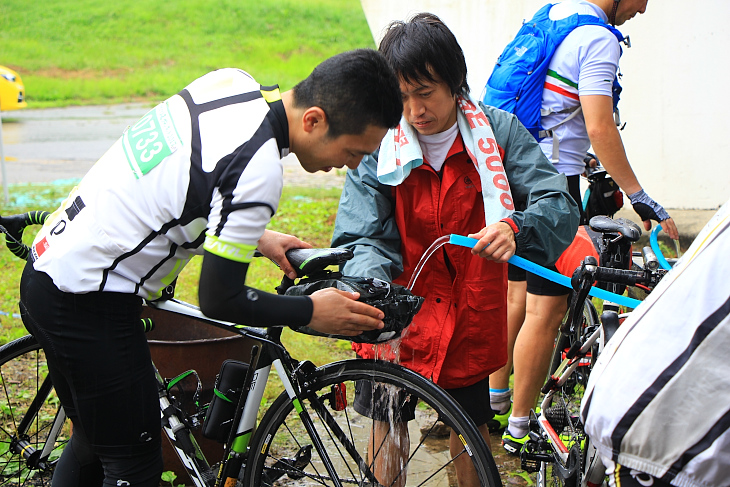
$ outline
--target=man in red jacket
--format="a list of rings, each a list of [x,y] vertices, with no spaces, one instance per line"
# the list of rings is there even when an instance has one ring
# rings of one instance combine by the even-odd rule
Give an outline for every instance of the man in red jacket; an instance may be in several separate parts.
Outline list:
[[[511,114],[478,104],[470,98],[464,54],[450,30],[433,14],[419,14],[408,22],[395,22],[390,26],[379,47],[399,77],[403,103],[402,123],[383,138],[379,153],[365,158],[357,170],[348,171],[336,222],[333,245],[351,248],[356,256],[342,269],[346,275],[370,276],[407,285],[423,253],[436,239],[453,233],[467,235],[480,240],[473,249],[447,245],[436,250],[424,266],[413,287],[413,293],[426,297],[424,304],[403,337],[398,352],[402,364],[443,386],[472,418],[488,442],[487,422],[491,417],[488,376],[506,362],[506,262],[514,253],[541,264],[552,264],[571,241],[578,225],[578,207],[569,195],[565,178],[554,170],[531,135]],[[379,391],[367,383],[360,385],[354,408],[372,418]],[[400,412],[395,443],[408,446],[406,422],[413,418],[414,404]],[[478,485],[467,457],[455,461],[460,485]],[[388,485],[405,466],[396,462],[388,466],[374,465],[380,481]],[[355,345],[358,355],[369,359],[377,355],[373,345]],[[452,452],[460,451],[458,437],[451,435]],[[376,431],[374,444],[382,443]]]

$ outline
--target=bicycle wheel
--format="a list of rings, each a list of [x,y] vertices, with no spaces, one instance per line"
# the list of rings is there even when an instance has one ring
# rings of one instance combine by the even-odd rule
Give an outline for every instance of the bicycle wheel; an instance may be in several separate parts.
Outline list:
[[[583,479],[580,487],[591,486],[608,486],[608,477],[606,474],[606,469],[591,438],[588,438],[587,446],[584,450],[583,467]]]
[[[29,335],[0,347],[0,379],[2,386],[0,393],[0,486],[49,485],[58,458],[70,435],[70,421],[65,421],[65,416],[50,381],[45,356],[35,338]]]
[[[455,463],[449,451],[449,427],[462,438],[456,461],[473,465],[482,486],[500,486],[501,482],[492,456],[473,422],[464,415],[455,401],[440,388],[421,376],[402,367],[386,362],[363,360],[348,360],[327,365],[308,375],[302,386],[303,404],[294,403],[284,392],[271,406],[260,423],[252,441],[243,485],[270,486],[350,485],[363,486],[392,485],[457,486]],[[401,399],[417,401],[415,420],[407,423],[376,422],[355,412],[352,405],[356,380],[372,380],[401,392],[395,395]],[[375,441],[369,448],[369,438],[376,428],[385,426],[392,431],[400,430],[398,453],[388,458],[382,454],[382,444]],[[382,467],[389,462],[397,465],[390,478],[396,477],[393,482],[379,483],[373,469]],[[309,416],[314,424],[315,434],[309,436],[299,411]],[[320,451],[324,451],[332,464],[331,471],[327,470]]]

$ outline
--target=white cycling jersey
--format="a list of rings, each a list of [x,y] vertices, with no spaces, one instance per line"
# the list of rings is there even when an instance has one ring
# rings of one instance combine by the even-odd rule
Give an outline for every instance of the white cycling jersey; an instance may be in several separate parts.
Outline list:
[[[550,129],[571,115],[571,111],[580,105],[579,96],[598,95],[612,97],[612,85],[617,73],[621,49],[615,36],[605,27],[593,25],[585,25],[575,28],[558,46],[550,62],[543,92],[541,112],[550,114],[542,117],[541,123],[544,128]],[[559,139],[559,162],[555,164],[557,171],[570,176],[583,174],[585,168],[583,160],[591,145],[586,128],[583,112],[554,129],[554,136]],[[601,18],[605,22],[609,22],[606,13],[597,6],[583,0],[571,0],[558,3],[552,7],[549,14],[551,20],[560,20],[574,14],[591,15]],[[539,143],[548,159],[552,159],[553,149],[553,136],[547,136]]]
[[[288,154],[289,140],[286,115],[277,87],[263,87],[244,71],[228,68],[207,74],[153,109],[126,131],[93,167],[44,225],[34,241],[31,251],[35,269],[48,274],[61,291],[76,293],[104,291],[136,294],[146,299],[156,299],[174,280],[191,257],[205,250],[233,261],[249,262],[265,227],[277,209],[283,183],[282,157]]]
[[[667,274],[653,292],[631,315],[607,344],[591,374],[582,405],[582,414],[586,431],[593,440],[606,466],[618,463],[626,467],[648,473],[673,485],[698,487],[730,485],[730,367],[727,359],[730,348],[730,279],[730,201],[713,217],[678,264]]]

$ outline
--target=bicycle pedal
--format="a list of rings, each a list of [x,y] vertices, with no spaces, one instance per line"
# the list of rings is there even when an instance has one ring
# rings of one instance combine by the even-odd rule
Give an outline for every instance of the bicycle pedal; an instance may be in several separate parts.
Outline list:
[[[521,459],[521,469],[528,473],[534,473],[538,471],[540,463],[536,460],[524,458],[523,459],[521,455],[520,461]]]
[[[521,469],[529,473],[533,473],[538,471],[541,462],[552,461],[552,458],[549,454],[546,449],[542,447],[545,442],[541,440],[537,441],[530,439],[525,444],[520,454]]]

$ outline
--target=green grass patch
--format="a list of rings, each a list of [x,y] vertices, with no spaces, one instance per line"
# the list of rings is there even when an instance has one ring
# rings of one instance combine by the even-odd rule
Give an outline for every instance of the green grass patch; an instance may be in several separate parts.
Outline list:
[[[256,1],[148,0],[132,3],[113,3],[94,0],[43,0],[32,2],[21,0],[6,0],[0,4],[0,41],[3,53],[0,63],[16,69],[23,79],[30,107],[59,106],[73,104],[106,103],[144,99],[162,99],[176,93],[193,80],[209,71],[224,67],[238,67],[247,71],[264,85],[279,84],[282,89],[288,89],[308,75],[319,62],[337,53],[354,48],[375,47],[359,0],[266,0]]]

